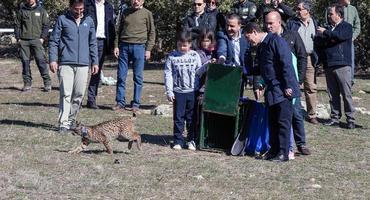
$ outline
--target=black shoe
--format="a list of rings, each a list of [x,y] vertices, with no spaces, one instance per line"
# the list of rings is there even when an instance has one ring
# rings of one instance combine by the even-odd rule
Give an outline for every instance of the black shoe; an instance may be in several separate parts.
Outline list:
[[[64,127],[60,127],[58,132],[60,133],[58,134],[65,134],[69,132],[69,129],[68,129]]]
[[[87,102],[86,107],[90,109],[99,109],[99,108],[96,104],[95,102]]]
[[[285,162],[289,161],[289,157],[282,154],[280,154],[274,157],[275,158],[270,159],[270,161],[277,162]]]
[[[335,121],[331,119],[332,120],[327,121],[329,122],[324,123],[325,126],[339,126],[339,122],[337,121]]]
[[[355,129],[356,127],[354,122],[348,122],[346,126],[347,129]]]
[[[276,157],[276,153],[266,152],[268,153],[266,153],[263,155],[255,158],[265,160],[270,160],[275,157]]]
[[[43,89],[43,92],[50,92],[52,90],[52,86],[50,85],[45,85]]]
[[[298,152],[302,155],[310,155],[311,153],[309,149],[310,148],[308,148],[304,145],[299,146],[297,148]]]

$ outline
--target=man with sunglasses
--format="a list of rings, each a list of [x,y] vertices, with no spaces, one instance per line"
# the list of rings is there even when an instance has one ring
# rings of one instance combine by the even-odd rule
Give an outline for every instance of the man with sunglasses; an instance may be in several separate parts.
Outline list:
[[[217,21],[215,16],[206,12],[205,7],[206,9],[206,5],[205,0],[193,0],[193,14],[189,15],[184,19],[182,29],[187,31],[191,31],[193,40],[197,38],[199,34],[202,29],[206,29],[214,31],[216,30]],[[195,44],[197,42],[193,42],[193,48],[197,48]]]
[[[300,0],[297,4],[296,9],[297,17],[293,18],[287,23],[286,27],[288,30],[297,31],[302,39],[307,53],[307,61],[306,72],[304,73],[303,82],[304,91],[307,108],[307,121],[312,124],[318,124],[316,113],[317,97],[316,75],[315,70],[318,59],[317,48],[314,42],[315,37],[318,35],[317,29],[319,25],[316,19],[311,15],[312,9],[312,4],[310,0]]]

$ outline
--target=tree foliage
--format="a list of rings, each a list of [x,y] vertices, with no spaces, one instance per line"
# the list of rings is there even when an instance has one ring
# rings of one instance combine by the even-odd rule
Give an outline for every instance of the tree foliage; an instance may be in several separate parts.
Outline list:
[[[145,0],[145,7],[152,11],[155,19],[157,34],[157,41],[161,41],[162,50],[165,52],[172,50],[175,46],[175,36],[176,30],[178,30],[182,20],[187,14],[191,13],[192,4],[192,0]],[[362,27],[361,34],[355,42],[357,50],[356,53],[357,61],[360,66],[367,68],[370,64],[369,58],[370,52],[369,38],[370,20],[370,4],[369,0],[365,1],[358,0],[354,0],[350,3],[357,8],[359,12]],[[0,24],[4,27],[10,27],[14,21],[15,12],[21,0],[13,1],[15,0],[2,0],[0,3],[0,8],[3,12],[0,12]],[[43,3],[53,22],[57,18],[55,17],[68,7],[68,1],[64,0],[44,0]],[[314,15],[318,18],[320,22],[324,22],[324,15],[326,7],[334,1],[322,0],[312,0],[315,2]],[[219,7],[222,12],[227,12],[236,0],[220,0],[221,3]],[[130,0],[111,0],[115,7],[118,8],[119,2],[122,1],[130,4]],[[283,0],[289,5],[294,6],[296,0]],[[256,5],[264,1],[262,0],[257,0]]]

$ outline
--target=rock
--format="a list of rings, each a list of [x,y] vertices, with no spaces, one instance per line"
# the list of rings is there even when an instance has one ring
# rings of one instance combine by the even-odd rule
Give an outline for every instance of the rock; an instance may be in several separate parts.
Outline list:
[[[160,105],[153,109],[151,112],[152,115],[160,115],[164,117],[172,117],[173,115],[173,106],[171,105],[165,104],[161,104],[163,105]]]
[[[315,184],[311,185],[312,188],[317,189],[321,189],[322,187],[322,186],[318,184]]]
[[[17,42],[15,38],[14,34],[8,34],[10,35],[5,35],[1,37],[0,38],[0,44],[3,45],[7,45],[16,44]]]
[[[329,119],[330,117],[330,113],[329,115],[330,108],[329,104],[318,104],[317,107],[317,117],[323,119]]]
[[[198,180],[203,180],[205,178],[201,175],[196,175],[198,176],[192,176]]]
[[[358,93],[362,94],[366,94],[366,92],[362,90],[361,89]]]
[[[356,101],[358,101],[362,99],[363,98],[353,96],[352,99]]]

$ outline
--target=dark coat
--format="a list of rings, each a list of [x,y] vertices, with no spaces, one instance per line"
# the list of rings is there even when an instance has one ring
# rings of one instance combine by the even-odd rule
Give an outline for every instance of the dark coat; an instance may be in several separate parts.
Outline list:
[[[224,56],[226,59],[225,64],[228,65],[236,65],[234,53],[234,49],[232,44],[232,40],[228,35],[227,33],[223,32],[218,32],[216,36],[217,40],[217,49],[216,54],[218,59],[220,56]],[[250,57],[250,45],[244,35],[241,35],[240,42],[240,54],[239,58],[240,66],[244,68],[244,73],[246,73],[245,69],[249,69],[252,65],[252,60]]]
[[[343,21],[337,25],[332,32],[329,28],[323,32],[323,46],[326,58],[325,67],[334,67],[351,66],[352,62],[351,57],[352,35],[352,26],[348,23]]]
[[[298,33],[298,32],[288,30],[284,30],[281,36],[285,39],[294,55],[296,56],[297,60],[297,65],[299,81],[300,84],[303,83],[304,78],[306,73],[307,63],[307,53],[303,42],[301,38]]]
[[[199,16],[198,20],[199,26],[196,26],[195,19],[195,13],[192,14],[186,17],[183,22],[182,29],[185,30],[190,31],[195,34],[199,34],[201,29],[208,29],[214,31],[216,30],[217,23],[216,16],[212,14],[205,12],[203,14]]]
[[[277,104],[287,99],[295,98],[296,97],[300,97],[300,92],[298,82],[295,76],[292,61],[291,51],[288,45],[284,39],[276,34],[268,33],[268,34],[258,47],[257,52],[258,66],[253,68],[253,74],[256,75],[260,74],[262,76],[265,86],[266,84],[265,97],[266,103],[270,106]],[[285,96],[284,91],[289,88],[293,90],[292,98]]]
[[[105,33],[107,48],[107,52],[104,53],[110,54],[113,52],[115,37],[116,37],[115,30],[114,14],[114,10],[112,4],[107,1],[106,0],[104,4],[105,8]],[[85,3],[84,15],[90,15],[92,18],[95,24],[95,28],[97,28],[97,22],[96,9],[95,0],[86,0]]]

